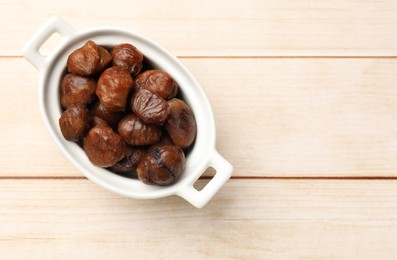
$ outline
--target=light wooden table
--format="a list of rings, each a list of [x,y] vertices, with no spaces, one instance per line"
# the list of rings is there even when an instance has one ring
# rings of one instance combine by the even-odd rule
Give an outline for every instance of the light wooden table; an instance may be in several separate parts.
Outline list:
[[[278,259],[391,259],[397,255],[397,1],[295,1],[291,0],[269,1],[252,0],[225,1],[130,1],[14,1],[0,0],[0,7],[0,141],[0,259]],[[217,125],[218,149],[235,167],[234,176],[203,210],[196,209],[181,198],[173,197],[155,200],[136,200],[124,198],[104,190],[85,178],[61,155],[46,130],[38,109],[38,72],[21,57],[21,47],[51,15],[59,15],[78,30],[104,25],[111,25],[135,31],[150,37],[177,55],[201,83],[213,107]],[[44,53],[57,41],[53,40],[43,47]]]

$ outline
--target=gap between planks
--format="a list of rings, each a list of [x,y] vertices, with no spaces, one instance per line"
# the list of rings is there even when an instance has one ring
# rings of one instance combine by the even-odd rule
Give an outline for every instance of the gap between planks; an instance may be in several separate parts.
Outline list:
[[[396,59],[397,55],[392,55],[388,56],[382,55],[354,55],[356,56],[350,55],[274,55],[252,56],[246,56],[242,55],[238,56],[189,56],[184,55],[180,56],[176,56],[177,58],[184,59]],[[24,58],[23,56],[15,55],[0,55],[0,59],[9,59],[14,58],[18,59],[20,58]]]
[[[255,179],[262,180],[397,180],[397,176],[290,176],[292,177],[284,176],[232,176],[231,179],[236,180],[251,180]],[[55,180],[59,179],[66,180],[89,180],[84,176],[0,176],[0,180]],[[211,179],[213,176],[203,176],[198,179],[206,180]]]

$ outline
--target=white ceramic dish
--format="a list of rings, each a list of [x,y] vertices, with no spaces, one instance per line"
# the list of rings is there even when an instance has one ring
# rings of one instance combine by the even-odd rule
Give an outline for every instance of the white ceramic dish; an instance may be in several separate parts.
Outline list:
[[[181,196],[196,207],[201,208],[209,201],[231,176],[233,169],[232,165],[223,158],[215,149],[216,130],[212,110],[208,101],[200,85],[190,72],[169,52],[147,38],[135,33],[115,28],[99,28],[80,32],[75,30],[63,20],[57,17],[53,17],[42,26],[25,46],[23,50],[23,56],[40,71],[39,84],[39,100],[41,113],[49,131],[59,148],[72,164],[88,178],[99,185],[109,190],[130,198],[149,199],[175,195]],[[152,64],[156,68],[161,69],[169,73],[178,84],[184,99],[193,110],[197,125],[197,134],[195,143],[193,148],[187,157],[185,170],[182,176],[175,184],[164,187],[145,185],[138,180],[128,179],[117,175],[91,164],[84,152],[77,144],[65,140],[60,131],[58,122],[61,112],[59,97],[59,87],[61,79],[65,72],[67,57],[75,49],[82,46],[88,40],[92,40],[98,44],[106,46],[113,46],[120,43],[130,43],[136,46]],[[48,56],[44,57],[40,54],[39,50],[43,43],[54,33],[59,33],[62,38],[60,42]],[[199,192],[192,186],[206,169],[211,166],[216,170],[216,174],[208,184]]]

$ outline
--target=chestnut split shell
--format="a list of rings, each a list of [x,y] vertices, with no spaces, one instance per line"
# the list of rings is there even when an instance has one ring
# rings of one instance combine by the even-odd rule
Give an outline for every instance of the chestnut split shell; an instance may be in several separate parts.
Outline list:
[[[137,168],[138,178],[143,182],[147,184],[168,185],[176,181],[181,175],[185,165],[185,157],[183,152],[180,147],[174,145],[165,146],[159,147],[155,149],[141,161]]]

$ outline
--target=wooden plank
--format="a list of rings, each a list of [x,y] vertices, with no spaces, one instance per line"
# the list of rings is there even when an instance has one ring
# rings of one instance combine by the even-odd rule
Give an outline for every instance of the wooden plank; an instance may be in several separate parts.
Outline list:
[[[200,81],[213,107],[217,124],[218,146],[219,150],[235,167],[234,176],[397,176],[397,115],[396,111],[397,97],[397,75],[395,71],[397,60],[393,59],[182,59]],[[37,90],[38,72],[23,59],[4,59],[0,60],[0,69],[4,75],[0,90],[0,118],[0,138],[5,149],[0,149],[0,158],[1,176],[81,176],[63,157],[48,135],[38,111]]]
[[[0,59],[0,69],[2,72],[2,80],[0,83],[0,137],[2,148],[0,151],[0,160],[1,176],[60,176],[67,175],[80,176],[73,166],[64,158],[52,140],[45,126],[39,111],[38,94],[38,72],[33,66],[23,59],[3,59]]]
[[[231,56],[242,55],[247,56],[274,55],[279,56],[310,55],[397,55],[397,37],[395,33],[397,26],[397,18],[396,14],[397,1],[358,1],[352,0],[322,1],[304,0],[300,1],[286,0],[276,1],[246,0],[229,1],[225,0],[217,1],[206,0],[202,1],[134,1],[122,0],[115,3],[107,4],[96,1],[4,1],[0,1],[0,17],[1,31],[8,36],[0,38],[0,55],[20,55],[20,49],[33,33],[51,16],[55,14],[61,16],[73,26],[79,30],[106,25],[120,27],[141,33],[157,41],[178,55],[187,56]]]
[[[201,82],[212,104],[217,124],[218,146],[221,153],[235,165],[235,174],[241,176],[396,176],[397,172],[397,106],[397,75],[395,71],[397,60],[393,59],[210,59],[204,60],[184,59],[184,61]]]
[[[184,259],[188,258],[197,259],[283,259],[288,258],[319,259],[390,259],[396,255],[395,238],[397,234],[397,181],[321,181],[239,180],[230,180],[203,210],[196,209],[178,197],[147,201],[122,198],[108,192],[86,180],[1,180],[0,185],[1,196],[0,205],[0,246],[2,258],[24,259],[39,258],[73,259],[80,258],[111,258],[124,259],[139,258]]]

